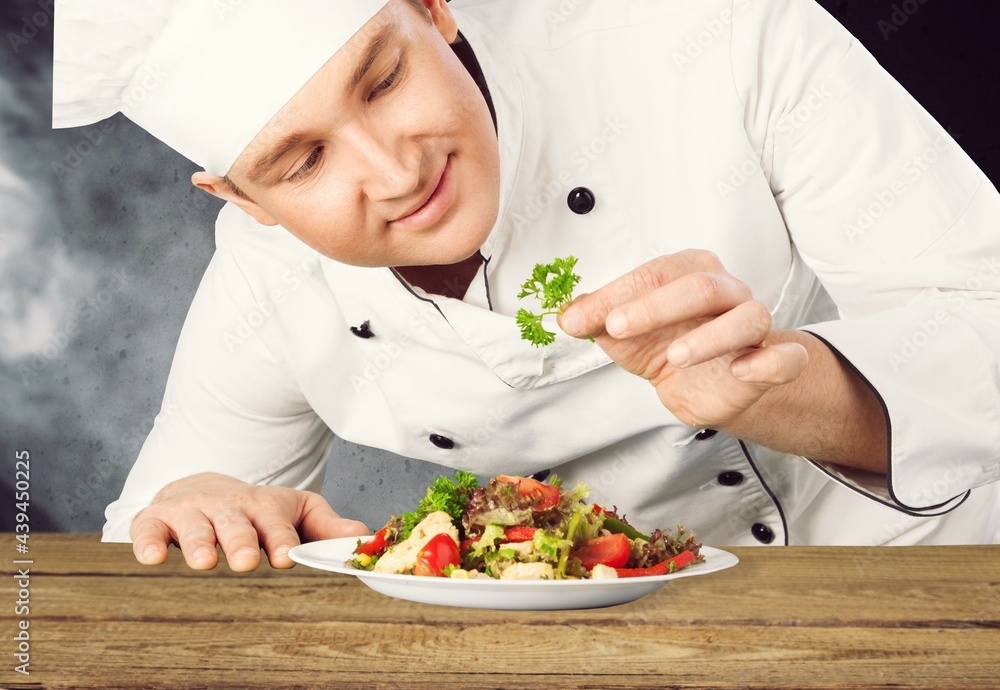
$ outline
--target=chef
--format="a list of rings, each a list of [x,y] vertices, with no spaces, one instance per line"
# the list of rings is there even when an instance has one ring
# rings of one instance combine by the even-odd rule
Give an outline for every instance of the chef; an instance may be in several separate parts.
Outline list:
[[[985,543],[1000,541],[1000,241],[998,192],[944,130],[814,0],[465,0],[158,2],[65,1],[56,17],[55,125],[77,127],[120,111],[203,168],[192,183],[227,201],[216,226],[216,249],[183,327],[160,413],[118,499],[106,509],[105,541],[132,541],[140,562],[161,563],[173,541],[193,568],[214,567],[218,542],[234,570],[256,568],[262,547],[274,566],[291,566],[286,551],[299,541],[364,533],[364,525],[341,517],[318,494],[333,436],[479,474],[547,475],[590,484],[595,501],[616,504],[643,529],[684,523],[712,545]],[[556,342],[540,349],[520,339],[515,320],[520,286],[536,263],[577,256],[578,298],[558,319]]]

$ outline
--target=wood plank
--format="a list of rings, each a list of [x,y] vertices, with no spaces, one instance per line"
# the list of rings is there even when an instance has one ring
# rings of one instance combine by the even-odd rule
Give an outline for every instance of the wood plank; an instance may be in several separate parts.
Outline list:
[[[182,686],[228,682],[240,678],[263,684],[358,683],[373,681],[359,669],[380,669],[383,677],[427,679],[435,674],[462,679],[461,688],[477,686],[490,673],[502,673],[502,688],[543,681],[546,687],[576,687],[597,681],[597,687],[740,686],[783,684],[789,687],[870,687],[905,682],[927,687],[996,685],[1000,630],[898,630],[889,639],[881,629],[857,628],[683,627],[605,623],[601,625],[508,624],[504,626],[447,627],[434,624],[374,624],[337,621],[303,624],[293,622],[165,623],[122,622],[94,623],[47,621],[33,648],[32,678],[55,688],[59,682],[83,688],[97,683],[128,685],[166,677]]]
[[[430,606],[391,599],[374,592],[352,577],[331,575],[324,579],[289,574],[280,578],[222,578],[197,580],[165,577],[119,578],[96,576],[38,576],[34,583],[35,614],[51,618],[86,620],[131,619],[210,621],[230,620],[235,609],[256,620],[285,621],[321,621],[333,619],[353,621],[439,621],[443,624],[488,621],[492,624],[521,621],[538,616],[530,612],[479,611],[458,608]],[[558,612],[559,620],[568,623],[626,619],[637,625],[657,625],[667,621],[672,625],[784,625],[898,627],[1000,627],[1000,601],[987,586],[976,583],[900,583],[890,596],[872,585],[854,592],[847,586],[819,586],[811,590],[760,584],[752,586],[719,573],[714,583],[711,576],[677,581],[634,603],[604,609]]]
[[[810,574],[814,580],[870,579],[874,576],[896,578],[903,576],[903,571],[912,571],[913,580],[926,579],[927,573],[947,573],[947,577],[974,580],[991,570],[995,572],[1000,564],[1000,545],[971,545],[967,546],[905,547],[723,547],[739,556],[742,562],[738,568],[745,572],[749,567],[766,569],[770,575],[785,575],[787,580],[796,581],[804,574]],[[100,542],[100,535],[72,533],[32,534],[30,558],[35,560],[35,571],[47,574],[104,574],[118,576],[161,576],[165,574],[195,577],[231,576],[224,562],[212,571],[193,571],[187,567],[178,549],[172,546],[167,562],[157,566],[144,566],[135,561],[129,544]],[[7,567],[14,552],[14,535],[4,532],[0,537],[0,551]],[[286,571],[271,569],[264,558],[264,564],[254,573],[258,576],[280,576]],[[297,566],[294,570],[309,576],[327,577],[322,571]],[[770,567],[776,560],[781,562],[779,569]]]
[[[605,609],[561,612],[485,611],[423,605],[382,597],[352,578],[301,567],[282,572],[265,565],[251,574],[233,574],[224,566],[208,572],[190,571],[175,550],[166,566],[139,566],[127,544],[100,544],[96,535],[34,535],[31,541],[32,671],[29,679],[0,668],[0,687],[102,688],[115,687],[308,687],[320,682],[343,687],[439,688],[498,687],[636,688],[655,687],[1000,687],[1000,546],[879,548],[732,548],[742,561],[736,568],[702,577],[679,580],[634,603]],[[5,570],[12,572],[13,535],[0,536]],[[0,596],[13,602],[15,578],[2,578]],[[0,629],[13,624],[13,607],[0,608]],[[366,667],[383,670],[376,678],[360,673]]]
[[[755,622],[761,624],[864,625],[995,625],[1000,618],[1000,546],[965,547],[918,547],[869,549],[800,547],[732,549],[742,558],[737,567],[703,577],[678,580],[638,602],[598,612],[563,612],[564,620],[621,616],[658,621],[667,616],[674,622],[698,623]],[[105,619],[124,604],[134,609],[142,601],[142,614],[158,619],[197,613],[198,620],[229,619],[233,608],[253,600],[255,617],[280,620],[289,614],[310,620],[327,618],[332,610],[354,618],[467,620],[469,611],[400,602],[377,595],[350,578],[299,566],[287,571],[264,566],[251,574],[232,574],[223,566],[207,573],[189,570],[179,556],[165,566],[141,566],[133,560],[128,544],[98,544],[94,535],[54,535],[54,539],[34,557],[35,601],[51,616],[75,615]],[[517,620],[516,615],[488,612],[492,621]],[[115,550],[115,556],[93,554],[94,546]],[[0,581],[0,592],[13,591],[13,580]],[[52,587],[44,586],[54,574],[67,579]],[[279,578],[280,585],[272,588],[271,578]],[[65,548],[65,553],[53,553],[47,549]],[[0,619],[10,613],[0,608]]]

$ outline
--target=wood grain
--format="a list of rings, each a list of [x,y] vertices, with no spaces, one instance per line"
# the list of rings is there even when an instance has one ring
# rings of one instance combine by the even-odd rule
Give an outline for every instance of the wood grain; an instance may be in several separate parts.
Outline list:
[[[135,563],[129,545],[100,543],[94,535],[32,535],[32,675],[12,674],[9,660],[0,671],[1,687],[94,688],[127,687],[603,688],[734,687],[839,688],[882,687],[1000,687],[1000,547],[815,548],[732,548],[742,561],[735,569],[677,581],[638,602],[604,609],[545,613],[488,611],[422,605],[383,597],[352,578],[301,567],[276,571],[265,564],[252,574],[233,574],[223,565],[209,572],[189,571],[176,550],[164,566],[148,567]],[[0,609],[1,629],[15,630],[11,605]],[[13,601],[16,592],[8,575],[0,587],[5,602]],[[13,554],[13,537],[0,536],[1,553]]]

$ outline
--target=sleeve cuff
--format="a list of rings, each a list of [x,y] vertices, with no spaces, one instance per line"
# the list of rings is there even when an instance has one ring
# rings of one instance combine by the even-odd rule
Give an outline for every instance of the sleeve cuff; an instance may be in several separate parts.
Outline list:
[[[920,339],[926,350],[940,350],[941,358],[929,351],[911,359],[906,370],[892,364],[897,349],[906,348],[907,338],[900,338],[898,324],[920,324],[928,306],[906,308],[865,318],[816,324],[803,329],[824,343],[875,393],[884,414],[888,433],[887,476],[814,461],[827,475],[870,498],[905,513],[922,516],[937,515],[951,511],[966,499],[970,489],[996,479],[984,478],[983,458],[993,457],[996,424],[980,418],[996,415],[995,396],[988,384],[990,377],[984,367],[976,366],[976,356],[956,357],[955,352],[969,352],[968,340],[962,327],[939,331],[936,338]],[[945,361],[959,364],[941,366]]]

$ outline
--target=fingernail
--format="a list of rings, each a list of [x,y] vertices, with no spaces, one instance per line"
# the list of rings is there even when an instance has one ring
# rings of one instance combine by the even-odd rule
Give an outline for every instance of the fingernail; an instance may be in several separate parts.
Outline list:
[[[569,311],[561,318],[561,326],[563,331],[569,335],[574,336],[583,335],[585,325],[583,315],[576,311]]]
[[[282,558],[286,557],[291,547],[287,546],[278,546],[273,552],[273,557],[278,558]]]
[[[731,374],[738,379],[744,379],[749,377],[751,373],[751,368],[750,363],[743,360],[736,360],[731,365]]]
[[[677,367],[684,367],[690,360],[690,348],[685,342],[675,342],[667,349],[668,360],[671,365]]]
[[[605,327],[609,334],[615,337],[619,337],[623,335],[627,332],[628,324],[628,320],[623,312],[616,310],[610,313],[606,320]]]
[[[215,553],[215,551],[213,548],[206,546],[202,546],[196,550],[192,557],[196,560],[201,560],[209,557]]]
[[[151,560],[158,556],[160,552],[160,548],[154,544],[149,545],[143,550],[142,555],[143,560]]]

